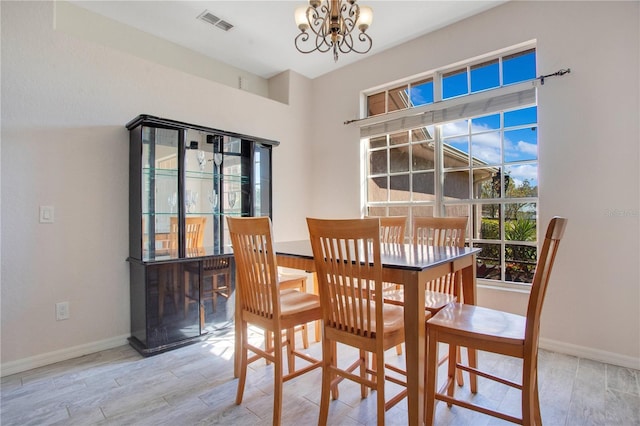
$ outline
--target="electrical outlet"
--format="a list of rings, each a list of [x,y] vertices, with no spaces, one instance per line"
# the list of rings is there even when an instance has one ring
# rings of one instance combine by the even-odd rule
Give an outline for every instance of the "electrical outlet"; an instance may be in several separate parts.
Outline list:
[[[58,302],[60,303],[56,303],[56,320],[64,320],[69,319],[70,315],[69,304],[69,302]]]

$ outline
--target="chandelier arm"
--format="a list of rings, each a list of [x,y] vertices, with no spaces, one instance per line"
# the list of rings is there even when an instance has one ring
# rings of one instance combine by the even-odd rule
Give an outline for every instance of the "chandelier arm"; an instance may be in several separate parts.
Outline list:
[[[356,46],[356,44],[353,39],[353,35],[350,34],[346,37],[344,37],[343,41],[340,45],[340,52],[345,53],[353,52],[360,54],[364,54],[370,51],[372,47],[372,38],[367,34],[361,31],[357,38],[361,44]],[[359,48],[358,46],[363,46]]]

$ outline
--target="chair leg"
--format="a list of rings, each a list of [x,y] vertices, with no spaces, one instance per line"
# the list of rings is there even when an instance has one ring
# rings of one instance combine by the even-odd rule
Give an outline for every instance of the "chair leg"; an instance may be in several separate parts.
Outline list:
[[[536,370],[535,378],[534,393],[534,401],[535,419],[536,425],[542,426],[541,412],[540,410],[539,393],[538,391],[539,387],[538,383],[537,368]]]
[[[268,330],[264,330],[265,348],[265,352],[269,352],[273,350],[273,345],[274,333]],[[271,361],[267,359],[266,360],[266,365],[270,365]]]
[[[525,359],[523,367],[522,392],[522,400],[521,405],[523,425],[527,426],[536,425],[539,414],[539,410],[537,388],[537,374],[534,365],[534,361]]]
[[[477,362],[477,356],[478,352],[477,349],[471,348],[467,348],[468,360],[468,366],[475,369],[478,365]],[[470,384],[470,389],[473,394],[477,393],[477,375],[471,373],[469,374]]]
[[[291,328],[286,330],[287,361],[288,367],[288,373],[290,374],[295,371],[295,358],[294,354],[295,346],[295,329]]]
[[[398,356],[402,355],[403,352],[402,345],[397,345],[396,348],[396,353]]]
[[[464,385],[463,372],[461,369],[457,369],[456,373],[456,377],[458,385],[458,386],[462,387]],[[458,347],[456,347],[456,361],[457,363],[461,363],[462,359],[461,354],[461,349],[458,345]]]
[[[248,342],[247,331],[247,325],[246,321],[242,321],[241,325],[242,333],[241,353],[240,360],[240,365],[239,380],[237,389],[236,402],[237,405],[241,404],[243,398],[243,394],[246,381],[247,365],[248,351],[247,346]]]
[[[212,312],[214,312],[215,313],[217,305],[217,296],[218,298],[217,289],[217,285],[219,276],[215,275],[211,276],[211,283],[212,289],[211,287],[212,297]]]
[[[382,352],[377,356],[376,371],[377,416],[377,423],[379,426],[383,426],[385,422],[385,391],[384,387],[385,381],[385,366],[384,353]]]
[[[330,359],[332,360],[334,366],[337,365],[337,343],[333,340],[330,344],[331,355]],[[339,399],[339,391],[337,383],[336,385],[332,386],[331,391],[333,401]],[[332,370],[329,381],[332,382],[336,377],[335,372],[334,374]]]
[[[363,380],[367,380],[367,368],[369,364],[368,361],[369,356],[367,352],[363,350],[359,350],[360,362],[360,376]],[[368,395],[368,387],[362,383],[361,388],[361,397],[365,399]]]
[[[282,403],[283,375],[283,353],[282,340],[281,335],[276,339],[274,335],[274,354],[275,358],[274,365],[274,399],[273,416],[272,425],[280,425],[281,421]]]
[[[334,342],[324,340],[322,344],[323,359],[322,374],[321,399],[320,404],[320,413],[318,425],[327,425],[329,406],[329,399],[330,393],[334,392],[334,391],[331,385],[333,375],[331,367],[335,365],[335,357]],[[336,399],[337,389],[334,394],[334,399]]]
[[[449,397],[453,397],[455,390],[455,375],[457,370],[456,365],[457,360],[456,357],[456,351],[457,347],[450,343],[448,349],[449,353],[448,372],[448,382],[449,384],[447,389],[447,393]],[[448,407],[451,408],[452,404],[448,403]]]
[[[300,327],[302,327],[302,332],[303,348],[308,350],[309,346],[308,332],[308,328],[307,324],[304,324]]]

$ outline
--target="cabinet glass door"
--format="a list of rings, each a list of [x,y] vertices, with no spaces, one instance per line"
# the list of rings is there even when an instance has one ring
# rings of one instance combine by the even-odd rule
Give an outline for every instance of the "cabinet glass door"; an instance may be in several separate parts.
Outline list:
[[[177,226],[178,220],[178,157],[179,135],[178,130],[159,128],[143,127],[142,132],[142,226],[143,259],[149,259],[165,257],[178,257],[178,246]]]
[[[218,175],[222,160],[218,148],[220,136],[193,129],[188,129],[186,134],[184,164],[185,175],[184,194],[185,228],[185,255],[190,258],[214,253],[219,243],[216,239],[220,218],[220,192]]]

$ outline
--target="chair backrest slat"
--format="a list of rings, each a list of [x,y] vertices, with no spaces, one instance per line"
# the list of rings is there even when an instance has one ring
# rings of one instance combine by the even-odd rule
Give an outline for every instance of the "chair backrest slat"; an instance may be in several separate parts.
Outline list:
[[[379,217],[380,221],[381,243],[398,244],[403,244],[405,239],[405,234],[407,218],[406,216],[390,216],[386,217]]]
[[[269,217],[241,218],[234,218],[228,217],[228,225],[237,268],[237,286],[241,309],[248,311],[256,315],[269,319],[273,318],[277,320],[280,316],[277,265],[272,240],[271,223]]]
[[[316,265],[323,317],[326,327],[333,328],[360,336],[371,338],[382,332],[382,269],[380,253],[380,227],[378,218],[333,220],[314,219],[308,218],[307,221]]]
[[[467,217],[415,217],[413,220],[413,243],[437,246],[453,246],[464,247],[467,224]]]

